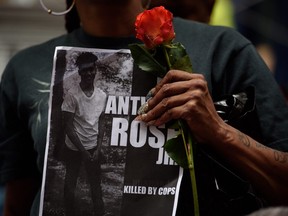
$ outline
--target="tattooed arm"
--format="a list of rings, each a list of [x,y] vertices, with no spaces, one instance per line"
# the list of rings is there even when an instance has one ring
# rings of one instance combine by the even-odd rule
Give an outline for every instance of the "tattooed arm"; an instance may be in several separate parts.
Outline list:
[[[219,153],[243,175],[248,179],[255,188],[260,193],[271,203],[277,205],[287,205],[288,201],[287,197],[288,191],[288,153],[279,151],[268,147],[256,141],[247,135],[231,127],[229,132],[231,138],[229,142],[219,144],[219,146],[214,146],[215,150]]]
[[[288,204],[287,194],[288,194],[288,154],[266,147],[243,133],[224,122],[216,112],[212,99],[209,93],[207,83],[203,75],[186,73],[181,71],[171,70],[167,74],[150,92],[153,97],[149,99],[146,105],[146,113],[136,117],[150,125],[160,126],[174,119],[181,119],[185,120],[198,143],[204,145],[213,150],[227,162],[237,169],[246,179],[250,181],[259,192],[268,200],[276,204]]]

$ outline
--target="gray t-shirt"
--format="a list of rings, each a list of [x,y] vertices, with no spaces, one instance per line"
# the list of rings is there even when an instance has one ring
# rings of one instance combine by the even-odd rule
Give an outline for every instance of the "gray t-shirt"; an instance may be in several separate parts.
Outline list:
[[[106,94],[102,90],[98,88],[94,88],[93,94],[89,97],[83,92],[79,84],[76,88],[72,88],[65,94],[63,102],[61,107],[62,111],[70,112],[74,114],[74,125],[75,131],[81,143],[86,150],[91,150],[97,146],[97,140],[98,136],[99,126],[98,122],[105,105],[106,98]],[[75,151],[79,151],[67,135],[66,134],[65,142],[68,148]]]

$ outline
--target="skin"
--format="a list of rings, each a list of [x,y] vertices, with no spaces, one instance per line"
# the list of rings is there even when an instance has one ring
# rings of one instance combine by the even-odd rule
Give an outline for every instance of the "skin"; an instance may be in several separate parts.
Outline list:
[[[81,21],[83,28],[88,33],[94,36],[113,37],[123,37],[127,36],[134,35],[134,23],[137,15],[144,10],[142,6],[141,1],[133,0],[123,0],[119,1],[115,0],[84,0],[82,1],[76,0],[76,5]],[[97,26],[97,28],[94,27]],[[113,28],[110,27],[113,26]]]
[[[182,119],[186,121],[191,131],[199,143],[212,149],[224,158],[227,162],[235,167],[242,175],[246,177],[263,196],[270,202],[276,205],[288,205],[287,197],[288,189],[287,183],[288,179],[287,175],[282,174],[287,173],[288,167],[288,153],[278,151],[263,145],[245,134],[225,123],[217,114],[211,97],[209,93],[207,83],[204,77],[199,74],[193,74],[175,70],[171,70],[167,74],[156,86],[152,91],[154,96],[148,102],[149,112],[136,118],[143,121],[150,125],[160,126],[174,119]]]
[[[288,204],[287,193],[288,195],[288,175],[278,175],[288,172],[288,154],[266,147],[255,140],[223,122],[216,112],[204,77],[196,73],[191,74],[181,71],[169,71],[154,89],[153,97],[148,104],[150,109],[148,113],[138,117],[138,119],[157,126],[167,122],[172,119],[180,118],[186,121],[191,131],[199,143],[207,146],[215,151],[243,174],[259,191],[265,197],[276,205]],[[94,36],[117,37],[129,36],[134,34],[134,22],[138,14],[144,10],[140,0],[76,0],[76,6],[81,19],[82,26],[86,32]],[[4,216],[29,215],[29,210],[36,191],[32,189],[35,185],[36,180],[31,178],[23,180],[18,180],[7,184],[6,193],[5,211]],[[20,214],[13,212],[16,208]]]

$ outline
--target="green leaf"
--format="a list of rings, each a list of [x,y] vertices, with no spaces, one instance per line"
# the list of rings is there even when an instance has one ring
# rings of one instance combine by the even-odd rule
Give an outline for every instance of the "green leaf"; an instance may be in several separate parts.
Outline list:
[[[164,77],[164,76],[166,73],[166,68],[160,64],[157,60],[155,60],[150,52],[146,49],[144,45],[140,44],[129,44],[129,48],[130,50],[135,63],[139,66],[140,69],[144,71],[149,72],[159,77]]]
[[[184,146],[181,135],[180,133],[177,137],[170,139],[164,144],[164,149],[171,158],[180,166],[184,168],[188,168],[188,162]]]
[[[188,72],[190,72],[191,74],[192,70],[192,64],[190,63],[190,59],[188,55],[185,56],[177,60],[171,67],[174,69],[182,70]]]
[[[180,43],[174,43],[171,45],[166,45],[165,47],[166,51],[168,54],[169,60],[171,65],[171,69],[176,69],[186,71],[191,73],[192,71],[192,65],[189,57],[184,46]]]

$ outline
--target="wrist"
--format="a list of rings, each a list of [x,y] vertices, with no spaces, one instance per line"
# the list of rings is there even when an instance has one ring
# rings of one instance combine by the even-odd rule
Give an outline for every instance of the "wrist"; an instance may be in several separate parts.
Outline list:
[[[219,148],[219,146],[227,147],[231,146],[231,144],[235,142],[237,133],[237,130],[231,126],[223,122],[223,124],[219,125],[215,131],[215,133],[210,140],[209,144],[213,147],[214,146],[217,148]]]

